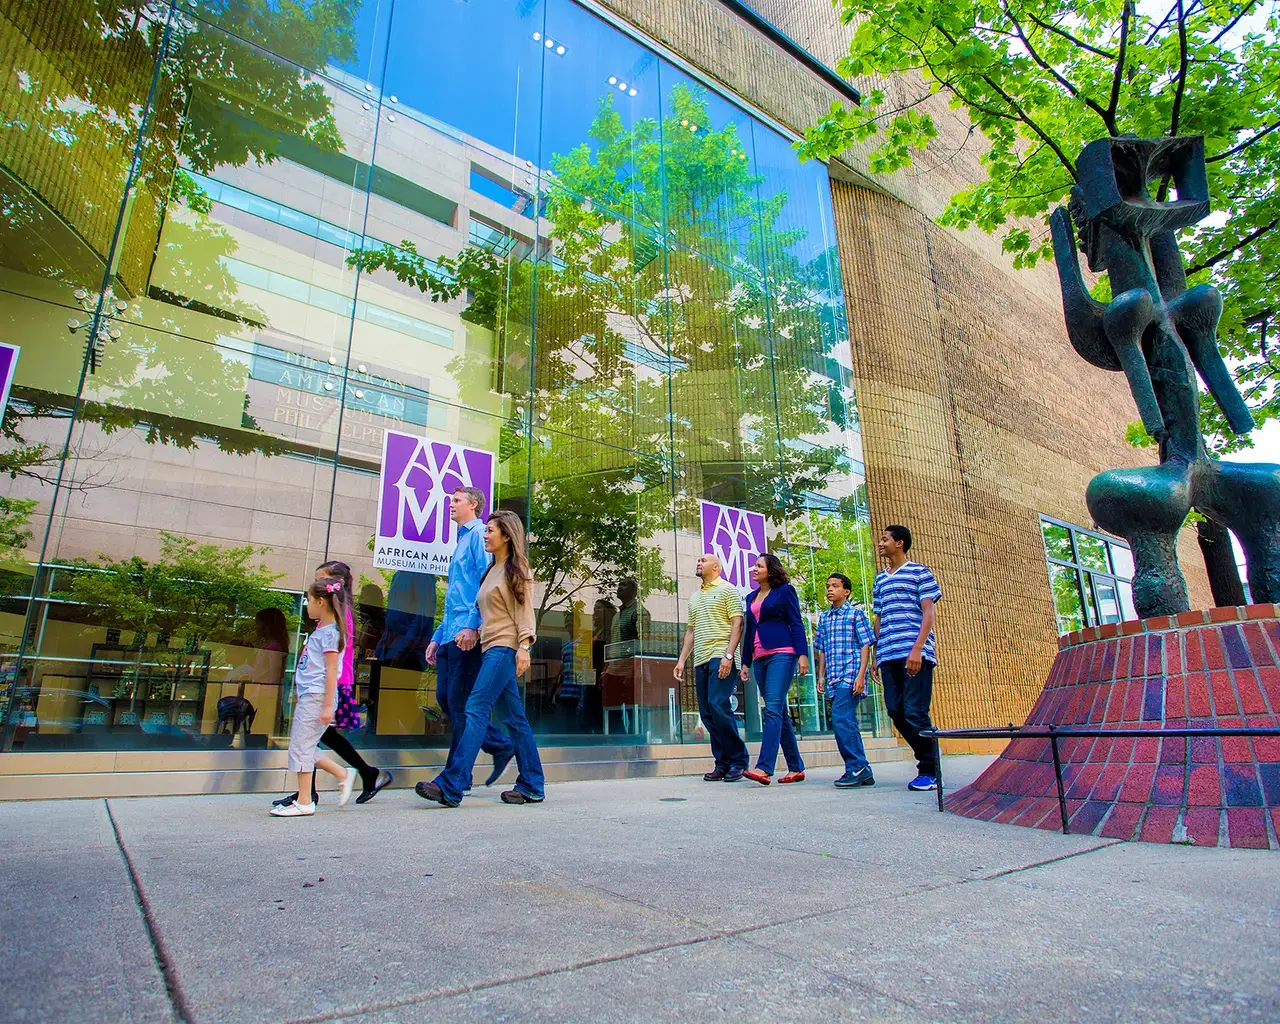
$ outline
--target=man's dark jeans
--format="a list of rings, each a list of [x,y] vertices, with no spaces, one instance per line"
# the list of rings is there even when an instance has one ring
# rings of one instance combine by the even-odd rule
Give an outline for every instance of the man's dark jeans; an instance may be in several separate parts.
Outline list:
[[[437,702],[451,724],[451,741],[446,765],[452,764],[458,744],[466,727],[466,706],[475,684],[482,661],[482,652],[479,642],[470,651],[463,651],[452,641],[439,648],[437,655]],[[496,758],[511,755],[513,751],[512,742],[490,721],[480,748]]]
[[[915,676],[906,675],[906,659],[894,659],[880,663],[884,702],[888,715],[899,732],[911,747],[917,760],[919,775],[933,777],[937,775],[934,741],[920,737],[921,730],[933,728],[930,716],[934,664],[924,659],[920,670]]]
[[[736,688],[738,677],[736,671],[723,680],[719,678],[720,659],[716,658],[695,667],[695,684],[700,718],[708,734],[716,768],[727,772],[745,770],[748,766],[748,750],[738,731],[737,725],[730,703],[730,698]]]

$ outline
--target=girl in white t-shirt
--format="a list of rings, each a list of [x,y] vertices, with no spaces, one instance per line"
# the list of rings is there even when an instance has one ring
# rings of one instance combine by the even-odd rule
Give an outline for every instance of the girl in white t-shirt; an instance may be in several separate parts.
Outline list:
[[[319,756],[318,746],[325,729],[334,722],[337,686],[341,665],[341,653],[351,641],[347,634],[347,604],[344,585],[339,579],[315,581],[307,590],[307,614],[319,624],[306,642],[295,669],[296,700],[290,733],[287,768],[297,774],[297,794],[311,794],[314,770],[317,766],[335,776],[341,783],[340,807],[349,800],[358,773],[355,768],[346,769],[328,755]],[[272,807],[270,814],[280,817],[309,816],[315,814],[316,804],[295,801]]]

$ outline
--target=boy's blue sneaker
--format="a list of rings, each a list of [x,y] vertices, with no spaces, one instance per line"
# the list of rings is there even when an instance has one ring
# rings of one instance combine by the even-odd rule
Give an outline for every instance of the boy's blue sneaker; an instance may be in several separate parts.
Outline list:
[[[924,775],[919,775],[909,783],[907,788],[912,791],[932,791],[937,789],[936,778]]]
[[[868,766],[858,772],[854,773],[847,772],[834,782],[836,788],[852,788],[864,786],[875,786],[875,780],[871,768]]]

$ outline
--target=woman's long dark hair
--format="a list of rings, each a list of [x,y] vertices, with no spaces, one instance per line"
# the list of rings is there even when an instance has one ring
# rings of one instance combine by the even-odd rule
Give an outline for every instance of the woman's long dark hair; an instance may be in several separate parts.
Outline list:
[[[522,522],[518,515],[508,510],[499,510],[490,514],[487,521],[496,525],[508,542],[509,551],[505,566],[505,570],[507,582],[516,600],[523,604],[527,600],[532,579],[532,574],[526,552],[525,534]]]
[[[758,560],[763,560],[767,570],[767,578],[770,589],[777,589],[789,583],[789,576],[779,559],[773,553],[764,553],[759,556]]]

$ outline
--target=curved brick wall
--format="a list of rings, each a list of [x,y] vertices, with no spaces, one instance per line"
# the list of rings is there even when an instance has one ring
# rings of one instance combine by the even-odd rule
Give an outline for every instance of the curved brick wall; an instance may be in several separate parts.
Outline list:
[[[1043,690],[1025,724],[1129,728],[1280,726],[1280,625],[1273,605],[1199,612],[1085,630],[1065,638]],[[1145,841],[1280,849],[1280,737],[1164,738],[1153,737],[1059,740],[1071,832]],[[1045,739],[1015,739],[974,784],[946,798],[947,810],[969,817],[1056,830],[1060,822],[1050,743]]]

